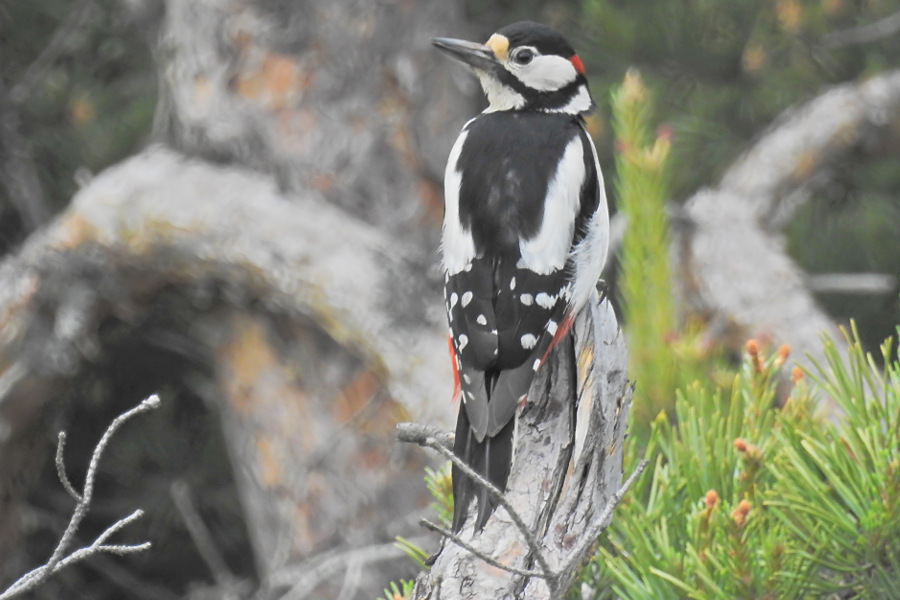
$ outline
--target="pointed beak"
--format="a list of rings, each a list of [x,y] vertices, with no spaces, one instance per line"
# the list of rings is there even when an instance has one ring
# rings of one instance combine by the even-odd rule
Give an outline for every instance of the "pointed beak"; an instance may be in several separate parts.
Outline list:
[[[432,44],[440,50],[448,54],[452,57],[465,63],[475,68],[487,71],[491,71],[501,66],[492,49],[485,45],[473,42],[463,40],[447,38],[432,38]]]

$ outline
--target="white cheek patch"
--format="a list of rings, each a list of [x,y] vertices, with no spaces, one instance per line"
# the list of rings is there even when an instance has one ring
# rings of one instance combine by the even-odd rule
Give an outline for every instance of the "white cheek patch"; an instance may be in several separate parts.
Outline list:
[[[554,55],[539,55],[534,58],[530,64],[521,67],[512,62],[510,64],[512,73],[528,87],[541,91],[553,91],[564,87],[572,82],[577,78],[578,74],[574,66],[569,59]]]

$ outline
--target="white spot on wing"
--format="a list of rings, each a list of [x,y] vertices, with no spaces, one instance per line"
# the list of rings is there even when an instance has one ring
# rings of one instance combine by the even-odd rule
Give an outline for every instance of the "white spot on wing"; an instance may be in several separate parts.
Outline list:
[[[524,349],[532,349],[536,345],[537,339],[534,335],[530,334],[525,334],[521,337],[520,342]]]
[[[469,341],[467,335],[463,334],[461,334],[458,338],[459,349],[460,353],[465,348]]]
[[[547,293],[541,292],[536,295],[535,298],[536,303],[543,308],[548,309],[548,310],[554,307],[557,299],[556,296],[551,296]]]
[[[533,304],[533,296],[530,294],[524,293],[526,294],[521,294],[520,299],[521,303],[526,306],[529,306]]]
[[[535,237],[520,242],[521,265],[541,275],[545,275],[564,268],[571,249],[575,220],[580,207],[580,196],[585,174],[583,151],[581,137],[576,135],[568,144],[547,189],[541,226]]]
[[[510,291],[515,290],[516,284],[516,278],[514,277],[512,277],[510,281],[509,287]]]
[[[471,384],[471,379],[469,375],[467,374],[463,374],[463,378],[466,384]]]
[[[470,291],[466,291],[468,292],[463,293],[462,297],[461,306],[464,307],[468,306],[468,305],[471,301],[473,297],[473,293]]]
[[[546,329],[551,336],[555,334],[557,330],[558,326],[558,325],[555,321],[551,320],[547,323]]]
[[[477,317],[476,322],[480,325],[485,326],[487,325],[487,321],[485,315],[482,314]]]
[[[534,362],[532,367],[534,371],[537,371],[540,366],[541,362],[541,360],[540,359],[536,359]]]
[[[454,308],[458,301],[458,296],[456,292],[452,292],[450,296],[450,302],[449,306],[451,309]]]

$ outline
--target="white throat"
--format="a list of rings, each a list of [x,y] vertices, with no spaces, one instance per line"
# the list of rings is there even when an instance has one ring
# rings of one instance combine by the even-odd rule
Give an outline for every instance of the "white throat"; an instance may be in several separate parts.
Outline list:
[[[488,99],[489,105],[485,110],[486,113],[498,111],[521,109],[525,104],[525,98],[519,93],[504,85],[496,78],[482,70],[475,70],[483,89]]]

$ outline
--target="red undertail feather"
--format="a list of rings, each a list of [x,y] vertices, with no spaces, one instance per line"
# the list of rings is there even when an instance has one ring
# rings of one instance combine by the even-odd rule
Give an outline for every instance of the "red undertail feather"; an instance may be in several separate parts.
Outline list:
[[[540,364],[542,366],[553,348],[566,336],[574,322],[574,318],[572,315],[566,314],[559,326],[542,358]]]
[[[456,401],[460,396],[461,392],[461,388],[456,356],[453,345],[452,336],[448,336],[448,343],[454,383],[453,390],[452,401]]]

